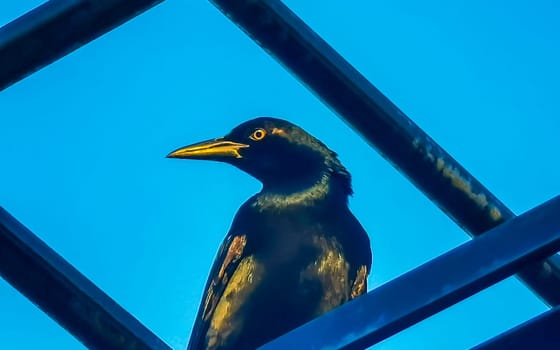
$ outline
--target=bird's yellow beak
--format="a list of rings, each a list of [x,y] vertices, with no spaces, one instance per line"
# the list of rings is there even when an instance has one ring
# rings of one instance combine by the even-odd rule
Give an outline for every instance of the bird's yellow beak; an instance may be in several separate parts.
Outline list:
[[[248,148],[249,145],[226,140],[222,137],[217,139],[209,140],[180,148],[168,154],[167,158],[203,159],[213,159],[217,160],[227,158],[243,158],[238,151],[242,148]]]

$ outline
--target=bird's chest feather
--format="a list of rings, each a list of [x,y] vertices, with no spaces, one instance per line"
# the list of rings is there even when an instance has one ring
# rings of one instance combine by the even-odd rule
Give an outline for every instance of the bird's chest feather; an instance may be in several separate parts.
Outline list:
[[[302,264],[317,254],[317,249],[313,244],[312,237],[318,234],[322,231],[322,227],[321,223],[314,221],[305,215],[274,213],[261,216],[255,220],[258,224],[250,230],[255,243],[254,250],[255,255],[261,260],[270,264],[300,263]]]
[[[323,223],[311,214],[301,211],[280,211],[278,212],[262,212],[255,215],[248,230],[250,238],[253,244],[249,247],[257,259],[271,268],[280,267],[283,265],[298,265],[302,266],[313,262],[320,254],[321,246],[317,245],[315,237],[325,235],[325,228]]]
[[[320,314],[348,300],[351,280],[349,282],[349,265],[345,257],[343,248],[336,238],[335,229],[319,216],[303,211],[285,211],[281,212],[261,213],[255,220],[257,224],[251,232],[250,236],[254,241],[254,246],[250,247],[255,258],[266,270],[266,274],[262,283],[263,289],[267,290],[266,294],[277,302],[294,300],[300,303],[305,303],[310,312]]]
[[[245,256],[232,276],[209,319],[206,341],[207,349],[253,349],[349,300],[351,285],[349,278],[349,265],[346,260],[341,246],[331,233],[327,233],[328,225],[317,217],[303,211],[296,212],[273,212],[256,215],[242,214],[243,221],[237,220],[234,226],[234,232],[244,232],[244,243],[243,255]]]

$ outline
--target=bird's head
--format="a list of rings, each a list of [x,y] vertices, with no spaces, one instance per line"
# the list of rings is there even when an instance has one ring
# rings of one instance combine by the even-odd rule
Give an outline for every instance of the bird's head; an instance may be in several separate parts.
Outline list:
[[[351,194],[350,175],[337,158],[337,155],[318,140],[299,127],[285,120],[267,117],[261,117],[246,122],[234,128],[230,133],[223,137],[201,142],[180,148],[170,153],[167,158],[199,159],[219,161],[229,163],[250,174],[262,182],[264,190],[289,193],[303,190],[322,180],[326,176],[340,184],[342,190],[346,195]]]

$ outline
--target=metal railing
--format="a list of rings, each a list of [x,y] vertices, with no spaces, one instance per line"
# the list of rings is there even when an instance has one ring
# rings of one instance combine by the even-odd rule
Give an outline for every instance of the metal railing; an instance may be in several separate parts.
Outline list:
[[[560,305],[560,257],[554,254],[558,249],[558,221],[553,214],[560,204],[557,198],[518,218],[502,203],[301,20],[278,0],[210,0],[223,12],[345,120],[388,160],[471,236],[481,236],[372,291],[367,295],[332,312],[269,344],[265,348],[281,348],[296,341],[305,341],[319,348],[332,346],[357,348],[374,343],[514,273],[542,299],[551,306]],[[166,345],[58,255],[4,211],[0,211],[0,274],[87,346],[96,349],[170,349]],[[164,0],[52,0],[0,29],[0,91],[5,88]],[[534,335],[535,324],[546,324],[553,316],[543,317],[480,346],[485,349],[493,349],[491,345],[521,334]],[[406,287],[428,272],[437,273],[438,278],[413,298],[405,295]],[[38,292],[37,288],[47,280],[54,290],[51,296]],[[493,254],[480,254],[481,249],[491,245]],[[70,296],[71,304],[65,304],[58,296]],[[340,328],[340,319],[349,324],[340,331],[330,332]],[[469,264],[461,263],[460,257],[469,256]],[[316,332],[329,328],[317,339]]]
[[[147,350],[172,350],[168,346],[113,300],[2,208],[0,206],[0,275],[89,348],[112,350],[122,349]]]

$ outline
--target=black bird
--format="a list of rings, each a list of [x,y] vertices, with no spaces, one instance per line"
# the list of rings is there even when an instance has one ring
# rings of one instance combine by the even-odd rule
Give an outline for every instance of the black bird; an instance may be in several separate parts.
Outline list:
[[[297,126],[280,119],[262,117],[241,124],[224,137],[198,143],[178,149],[169,154],[168,158],[205,159],[229,163],[246,172],[262,182],[262,190],[244,203],[239,210],[213,264],[187,350],[237,350],[254,349],[340,305],[366,292],[372,257],[368,235],[347,207],[348,196],[352,194],[350,175],[333,152],[321,142]]]

